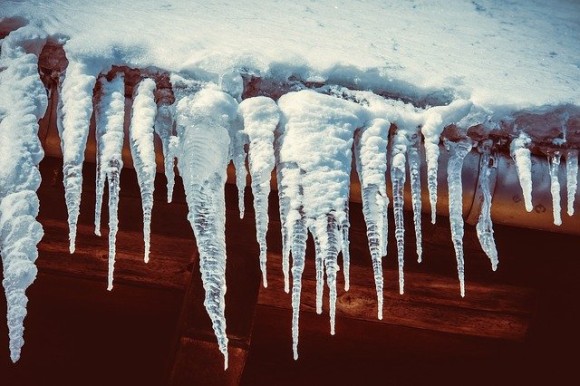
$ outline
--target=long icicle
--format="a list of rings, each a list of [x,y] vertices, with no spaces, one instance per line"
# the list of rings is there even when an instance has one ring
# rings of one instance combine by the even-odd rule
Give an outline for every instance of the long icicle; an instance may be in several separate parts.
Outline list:
[[[394,136],[391,159],[391,180],[393,195],[393,207],[395,223],[395,237],[397,245],[399,277],[399,293],[404,294],[404,223],[404,188],[406,177],[406,154],[408,146],[408,142],[405,128],[398,128]]]
[[[109,83],[104,76],[100,79],[101,95],[95,113],[97,144],[98,149],[97,156],[97,193],[95,209],[95,234],[100,226],[100,210],[104,185],[106,180],[108,182],[109,198],[108,204],[109,220],[108,283],[107,290],[113,290],[113,280],[116,251],[116,237],[118,229],[118,211],[120,184],[120,177],[123,165],[122,152],[124,136],[125,90],[124,75],[120,72]]]
[[[572,149],[566,153],[566,164],[567,186],[567,214],[571,217],[574,213],[574,209],[575,197],[577,189],[578,173],[578,150]]]
[[[423,251],[422,244],[422,228],[421,217],[422,209],[421,186],[421,176],[420,169],[421,165],[420,152],[420,134],[418,133],[411,137],[410,144],[407,150],[411,193],[411,197],[413,212],[413,219],[415,231],[416,245],[417,261],[421,264]]]
[[[549,170],[551,185],[550,189],[552,197],[553,212],[554,224],[558,226],[562,225],[561,212],[561,206],[559,174],[561,156],[559,152],[555,152],[554,154],[548,157],[549,165]]]
[[[521,132],[518,137],[513,140],[510,146],[510,153],[515,163],[518,176],[524,197],[525,207],[528,212],[533,211],[532,196],[532,187],[531,164],[531,154],[528,147],[531,143],[531,138],[523,132]]]
[[[141,195],[143,216],[144,260],[146,264],[149,260],[150,248],[150,237],[151,219],[153,204],[154,183],[156,174],[156,166],[154,146],[154,126],[157,107],[154,94],[155,88],[155,82],[151,79],[146,78],[141,81],[135,89],[133,101],[130,129],[130,147],[133,161],[136,172]]]
[[[464,158],[468,154],[472,147],[471,140],[467,139],[457,142],[453,142],[446,139],[444,141],[446,147],[450,153],[450,157],[448,165],[447,174],[449,197],[449,210],[452,240],[456,254],[457,268],[460,285],[460,293],[463,298],[465,295],[464,264],[463,238],[464,232],[464,224],[462,212],[463,211],[462,204],[462,169]]]
[[[490,260],[492,266],[492,270],[496,272],[499,260],[497,250],[493,234],[493,224],[491,218],[491,211],[492,199],[490,189],[490,179],[492,158],[491,157],[491,141],[488,140],[479,145],[479,150],[481,154],[480,165],[480,169],[478,181],[479,187],[482,193],[483,199],[481,210],[476,227],[477,235],[482,249],[486,254]]]

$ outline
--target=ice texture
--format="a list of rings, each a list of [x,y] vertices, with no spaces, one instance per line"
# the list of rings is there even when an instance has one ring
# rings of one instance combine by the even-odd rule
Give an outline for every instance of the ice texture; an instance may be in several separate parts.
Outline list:
[[[325,274],[329,292],[330,333],[335,333],[335,316],[337,292],[336,287],[337,273],[339,269],[337,258],[341,251],[345,257],[345,243],[343,238],[348,237],[348,218],[347,214],[349,193],[353,138],[355,130],[363,126],[365,113],[362,107],[354,103],[332,96],[320,94],[310,90],[286,93],[277,103],[283,115],[277,140],[278,152],[278,171],[281,202],[280,207],[283,229],[283,242],[286,244],[294,238],[296,223],[299,229],[304,226],[313,234],[316,248],[317,311],[321,311],[322,288]],[[298,322],[299,303],[293,305],[293,321]],[[293,299],[299,299],[299,295],[294,295],[300,287],[293,277]],[[291,252],[294,260],[294,245],[290,248],[284,245],[284,251]],[[302,238],[298,237],[298,251],[302,252]],[[293,269],[293,275],[300,276],[301,268]],[[345,273],[345,282],[349,279]],[[293,329],[298,330],[294,324]]]
[[[464,159],[471,149],[472,145],[471,140],[467,139],[454,142],[444,139],[444,143],[450,154],[447,172],[447,176],[449,200],[449,216],[452,240],[456,254],[457,268],[460,285],[460,293],[463,298],[465,296],[464,265],[463,236],[464,234],[464,223],[462,215],[463,208],[462,201],[463,200],[462,193],[462,168]]]
[[[407,152],[411,192],[411,197],[413,212],[413,218],[415,233],[416,245],[417,261],[422,263],[422,255],[423,251],[422,244],[422,225],[421,218],[422,214],[421,181],[421,163],[420,140],[420,136],[418,133],[411,136]]]
[[[227,166],[230,160],[230,140],[229,131],[236,121],[238,104],[231,96],[209,85],[200,92],[182,95],[176,102],[176,125],[179,138],[178,157],[178,169],[183,180],[189,212],[188,217],[194,232],[200,256],[200,268],[205,294],[204,304],[211,320],[220,351],[224,354],[224,368],[228,367],[228,360],[225,312],[225,302],[226,284],[225,280],[226,260],[225,231],[225,208],[224,187],[227,176]]]
[[[531,154],[529,148],[531,142],[531,138],[523,132],[511,142],[510,149],[510,153],[515,163],[518,176],[524,197],[525,207],[528,212],[533,211],[532,196]]]
[[[567,214],[571,217],[574,213],[574,207],[575,197],[577,189],[578,171],[578,150],[568,150],[566,154],[566,167],[567,189]]]
[[[386,192],[387,148],[390,122],[384,119],[377,118],[356,132],[354,148],[357,172],[361,186],[363,213],[367,229],[368,244],[371,257],[378,304],[378,320],[383,318],[383,289],[384,283],[382,265],[382,257],[386,255],[388,238],[388,218],[387,211],[389,204],[389,199]]]
[[[267,248],[266,237],[269,219],[268,214],[268,198],[270,190],[271,174],[275,166],[274,140],[276,129],[280,119],[280,113],[276,104],[272,99],[265,97],[257,97],[244,100],[239,106],[239,111],[243,121],[244,131],[249,139],[249,150],[248,154],[256,227],[256,235],[260,249],[259,261],[263,279],[263,285],[267,288]]]
[[[150,246],[150,230],[153,201],[154,184],[156,173],[156,166],[154,144],[154,126],[157,109],[154,93],[156,85],[152,79],[145,78],[136,87],[134,93],[130,128],[129,132],[130,138],[130,146],[134,167],[136,172],[141,194],[143,217],[144,255],[144,261],[149,262]]]
[[[404,230],[404,187],[406,179],[406,154],[408,146],[408,142],[406,130],[402,127],[396,129],[393,140],[391,152],[391,178],[393,202],[393,207],[395,227],[395,236],[397,247],[399,278],[399,293],[404,294]]]
[[[484,251],[490,260],[492,266],[492,270],[496,271],[499,262],[497,249],[493,235],[493,225],[491,217],[491,212],[492,198],[490,188],[490,177],[492,166],[491,144],[487,141],[479,145],[479,149],[481,153],[478,183],[482,196],[481,210],[476,227],[477,236],[483,251]]]
[[[436,221],[437,187],[438,161],[440,153],[439,147],[440,141],[440,137],[444,128],[450,124],[458,122],[467,115],[472,106],[472,102],[464,100],[456,100],[446,106],[439,106],[428,109],[424,115],[424,122],[422,126],[421,131],[424,137],[424,143],[427,167],[427,172],[429,196],[431,211],[431,221],[434,225]]]
[[[68,66],[62,77],[60,84],[57,124],[61,141],[61,147],[63,154],[63,182],[65,190],[65,200],[68,211],[69,236],[70,244],[70,253],[74,253],[75,247],[77,223],[80,209],[83,176],[82,169],[91,116],[93,112],[93,91],[98,73],[96,69],[80,60],[69,58]]]
[[[548,157],[549,165],[550,185],[550,189],[552,197],[553,215],[553,221],[555,225],[559,226],[562,224],[561,213],[561,206],[559,174],[561,156],[559,152],[555,152],[555,153]]]
[[[155,118],[154,130],[161,140],[162,144],[162,150],[164,158],[164,170],[167,181],[167,201],[169,204],[172,200],[173,192],[175,181],[175,174],[174,170],[177,146],[178,142],[174,132],[174,106],[166,103],[160,102],[157,108],[157,114]]]
[[[108,257],[108,281],[107,290],[113,290],[113,279],[116,249],[116,237],[118,229],[118,212],[120,185],[120,177],[123,165],[122,153],[124,134],[125,100],[125,90],[124,75],[120,72],[109,82],[104,76],[99,79],[100,92],[96,105],[95,115],[97,148],[96,181],[95,226],[95,234],[100,235],[100,225],[102,201],[105,181],[108,185],[109,242]]]
[[[7,302],[7,320],[10,356],[13,363],[19,360],[23,344],[24,320],[27,313],[27,301],[26,290],[36,278],[37,269],[34,263],[38,256],[37,245],[43,235],[42,225],[36,220],[39,208],[39,203],[36,193],[41,181],[38,165],[44,155],[38,136],[38,121],[44,114],[48,104],[46,91],[40,79],[38,71],[38,57],[46,41],[46,34],[32,26],[26,26],[12,32],[1,41],[0,60],[0,250],[3,270],[3,285]]]

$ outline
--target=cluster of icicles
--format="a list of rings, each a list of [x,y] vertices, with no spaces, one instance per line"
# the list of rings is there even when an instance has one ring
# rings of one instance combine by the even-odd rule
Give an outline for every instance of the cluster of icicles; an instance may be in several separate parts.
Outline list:
[[[342,255],[345,290],[349,288],[349,187],[353,155],[362,190],[362,201],[378,301],[378,319],[382,318],[383,281],[382,260],[387,251],[388,219],[387,171],[390,175],[398,256],[400,294],[404,293],[404,253],[403,188],[409,175],[418,261],[422,260],[420,164],[424,150],[427,163],[428,186],[433,224],[436,214],[438,161],[441,140],[450,154],[447,173],[452,240],[455,248],[461,296],[465,295],[461,171],[464,158],[475,147],[482,153],[479,182],[484,199],[476,233],[495,271],[498,263],[490,213],[491,197],[489,186],[491,147],[487,141],[477,144],[467,137],[452,141],[441,135],[448,124],[467,128],[476,107],[469,101],[459,100],[445,106],[422,109],[370,93],[329,86],[317,89],[289,92],[277,101],[262,96],[241,100],[243,80],[235,71],[222,76],[218,84],[199,82],[174,75],[170,76],[176,103],[155,100],[156,81],[144,77],[134,88],[129,135],[129,142],[142,197],[145,261],[149,259],[150,226],[156,168],[153,142],[155,133],[162,140],[169,202],[172,197],[175,158],[185,187],[190,221],[197,241],[206,306],[227,368],[227,338],[225,316],[226,268],[224,187],[227,167],[232,160],[236,168],[240,211],[242,217],[247,158],[250,172],[263,283],[267,287],[266,262],[266,239],[271,172],[276,171],[282,227],[284,291],[292,291],[292,331],[294,355],[297,359],[299,307],[308,231],[313,237],[316,249],[316,311],[321,314],[324,284],[328,284],[330,328],[333,335],[337,294],[338,255]],[[46,108],[47,97],[37,71],[38,54],[46,38],[39,32],[37,48],[18,34],[16,30],[3,40],[0,61],[0,95],[16,95],[15,100],[0,99],[0,249],[2,254],[12,361],[18,360],[23,342],[23,321],[26,314],[26,289],[36,277],[36,245],[42,237],[42,226],[35,220],[39,204],[35,192],[40,182],[38,166],[43,154],[37,135],[38,123]],[[103,191],[107,181],[109,192],[109,261],[108,290],[113,288],[119,183],[123,165],[121,154],[124,138],[125,84],[122,72],[109,79],[83,61],[71,58],[60,83],[58,120],[63,156],[63,173],[70,234],[70,253],[74,252],[82,184],[82,168],[90,121],[94,110],[98,153],[96,182],[95,233],[99,236]],[[531,210],[531,182],[530,139],[523,133],[512,142],[511,151],[517,165],[527,210]],[[566,153],[569,215],[573,209],[578,163],[577,151]],[[555,222],[560,222],[558,170],[560,155],[551,156]]]

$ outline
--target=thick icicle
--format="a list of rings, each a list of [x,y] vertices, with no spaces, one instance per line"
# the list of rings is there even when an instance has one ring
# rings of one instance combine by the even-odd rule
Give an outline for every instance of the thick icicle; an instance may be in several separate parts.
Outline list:
[[[69,63],[61,83],[57,122],[63,155],[63,182],[65,190],[65,199],[68,211],[69,234],[70,244],[70,253],[74,253],[76,236],[76,230],[80,207],[82,187],[82,168],[90,121],[93,110],[93,91],[96,81],[97,70],[91,68],[82,62],[69,58]]]
[[[317,281],[322,281],[326,272],[329,291],[331,330],[334,334],[334,322],[336,302],[336,278],[338,269],[337,256],[345,245],[341,231],[346,223],[348,218],[346,214],[350,181],[350,170],[352,155],[352,140],[355,129],[362,126],[364,119],[364,110],[357,104],[309,90],[287,93],[279,99],[278,104],[283,115],[282,134],[278,139],[279,153],[279,162],[285,165],[279,176],[283,178],[284,191],[281,195],[281,214],[287,213],[287,220],[282,219],[285,229],[294,223],[288,219],[292,213],[301,217],[313,235],[318,249],[316,255],[324,264],[317,264]],[[291,194],[288,186],[292,186],[294,190]],[[289,237],[289,232],[287,228],[284,233]],[[292,174],[287,172],[291,166]]]
[[[559,174],[561,156],[559,152],[557,152],[552,155],[548,157],[550,167],[549,171],[551,183],[551,188],[550,188],[552,197],[553,211],[554,224],[558,226],[562,225],[561,212],[561,206]]]
[[[490,184],[491,164],[492,160],[491,156],[490,141],[486,141],[479,145],[479,151],[481,152],[480,167],[478,182],[482,195],[483,200],[479,217],[476,227],[477,235],[482,249],[486,254],[490,260],[494,272],[498,268],[498,254],[493,234],[493,224],[491,218],[491,211],[492,199],[490,189]]]
[[[422,230],[421,217],[422,209],[421,186],[421,177],[420,168],[421,164],[420,153],[420,134],[418,133],[410,137],[410,144],[407,150],[410,182],[413,213],[413,219],[415,230],[417,261],[422,263]]]
[[[109,216],[108,286],[107,290],[113,290],[113,278],[116,250],[116,236],[118,228],[118,209],[120,185],[120,175],[123,167],[122,152],[124,133],[125,99],[125,87],[123,74],[119,72],[110,83],[104,77],[100,78],[101,95],[96,106],[95,116],[97,145],[96,201],[95,208],[95,233],[100,234],[100,227],[101,207],[105,180],[108,184],[109,194],[108,210]]]
[[[531,138],[522,131],[519,136],[512,141],[510,147],[510,153],[515,163],[518,176],[524,197],[525,207],[528,212],[533,211],[532,196],[531,155],[528,147],[531,143]]]
[[[169,95],[158,100],[157,115],[156,113],[154,128],[155,132],[161,140],[164,159],[164,170],[167,182],[167,201],[169,204],[172,200],[175,178],[174,168],[176,155],[176,149],[178,145],[177,137],[174,134],[174,106],[171,104]]]
[[[244,131],[249,139],[249,166],[251,177],[251,182],[254,204],[257,238],[260,248],[260,263],[263,279],[263,285],[267,288],[267,250],[266,237],[268,225],[268,199],[270,188],[271,173],[275,165],[274,142],[274,134],[280,118],[280,113],[276,104],[272,99],[265,97],[248,98],[239,104],[239,110],[244,122]]]
[[[225,300],[226,284],[225,280],[226,258],[225,235],[225,209],[224,186],[227,176],[227,167],[229,160],[230,137],[228,133],[237,116],[237,103],[230,95],[209,86],[194,94],[185,95],[177,101],[176,121],[180,145],[178,151],[178,167],[184,183],[189,211],[188,218],[194,231],[200,256],[200,268],[205,294],[204,304],[210,317],[220,350],[224,356],[224,367],[228,367],[228,360],[225,312]]]
[[[571,217],[574,213],[574,209],[575,197],[577,189],[578,163],[578,150],[568,150],[566,157],[566,163],[567,185],[567,214]]]
[[[383,119],[375,119],[367,126],[357,131],[354,145],[356,165],[362,192],[363,214],[367,229],[367,236],[372,263],[378,302],[378,318],[382,320],[383,312],[383,284],[382,257],[386,254],[388,235],[387,209],[389,204],[389,199],[386,193],[386,176],[387,162],[386,157],[387,151],[389,122]]]
[[[24,341],[23,337],[27,303],[26,290],[36,278],[37,269],[34,263],[38,256],[37,245],[43,235],[42,225],[35,220],[39,209],[39,202],[35,192],[38,188],[41,180],[38,165],[44,155],[38,136],[38,121],[44,114],[48,104],[46,92],[38,74],[38,57],[46,40],[46,34],[31,26],[26,26],[10,33],[1,43],[0,56],[0,134],[0,205],[0,252],[3,270],[3,285],[7,302],[7,320],[10,356],[13,363],[19,360]]]
[[[460,284],[460,293],[463,298],[465,295],[464,268],[463,236],[464,234],[464,223],[462,215],[462,169],[464,158],[468,154],[472,147],[471,140],[467,139],[457,142],[453,142],[445,139],[445,145],[450,153],[450,157],[447,171],[447,175],[449,198],[449,215],[452,240],[456,254],[458,275]]]
[[[391,180],[393,196],[393,206],[395,225],[395,237],[397,245],[399,276],[399,290],[400,294],[404,294],[404,215],[403,211],[404,201],[404,186],[406,178],[406,154],[408,146],[408,141],[405,129],[398,128],[393,139],[392,155],[391,162]]]
[[[429,196],[431,211],[431,221],[434,225],[436,221],[437,188],[438,160],[440,153],[439,147],[440,137],[445,127],[452,123],[455,123],[462,119],[468,113],[472,106],[471,102],[463,100],[457,100],[446,106],[439,106],[431,108],[425,112],[425,119],[421,131],[425,139],[425,152],[426,158]]]
[[[154,94],[155,88],[155,82],[151,79],[146,78],[141,81],[136,88],[134,94],[130,130],[130,145],[132,157],[140,189],[142,202],[144,243],[145,247],[144,254],[144,260],[147,264],[149,260],[150,248],[150,230],[153,201],[154,184],[156,172],[156,168],[153,133],[157,107]]]

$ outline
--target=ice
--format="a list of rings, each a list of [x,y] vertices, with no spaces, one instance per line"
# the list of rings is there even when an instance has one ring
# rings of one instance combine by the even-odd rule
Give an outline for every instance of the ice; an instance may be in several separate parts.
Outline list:
[[[393,195],[393,206],[395,226],[395,237],[397,245],[399,276],[399,293],[404,294],[404,230],[404,187],[406,179],[406,155],[408,144],[407,134],[404,128],[397,128],[393,139],[393,143],[391,153],[391,180]]]
[[[229,131],[237,118],[238,104],[232,97],[218,89],[210,85],[198,92],[184,95],[177,99],[176,116],[177,132],[179,137],[178,160],[178,168],[184,184],[189,212],[188,217],[195,235],[200,256],[200,268],[205,294],[204,304],[211,320],[220,351],[224,354],[224,367],[228,367],[228,354],[227,350],[228,338],[226,334],[225,305],[226,284],[225,280],[226,258],[225,235],[225,209],[224,186],[227,176],[227,166],[230,160],[230,140]]]
[[[362,192],[363,215],[366,223],[368,244],[371,257],[378,303],[378,318],[382,320],[383,312],[383,284],[382,257],[386,254],[388,238],[388,219],[387,212],[389,201],[386,191],[386,176],[387,162],[386,158],[390,123],[387,120],[376,118],[369,125],[362,128],[356,132],[354,146],[356,165]]]
[[[577,188],[578,164],[578,150],[568,150],[566,154],[566,165],[567,187],[567,214],[571,217],[574,213],[574,205]]]
[[[141,194],[143,215],[143,228],[145,249],[144,252],[144,260],[147,264],[149,260],[150,248],[150,229],[153,200],[154,184],[156,173],[156,169],[155,154],[153,138],[155,120],[157,109],[154,92],[156,87],[155,82],[151,79],[145,78],[135,88],[133,100],[131,121],[129,133],[130,135],[130,145],[133,162],[136,172]]]
[[[493,271],[496,271],[498,264],[498,254],[493,234],[493,225],[491,217],[491,211],[492,199],[490,189],[490,177],[492,165],[491,145],[491,141],[487,140],[480,144],[478,149],[481,153],[479,178],[478,179],[479,188],[481,191],[483,200],[480,213],[476,227],[477,235],[482,249],[486,254],[490,260]]]
[[[24,320],[27,313],[27,301],[26,290],[36,278],[37,269],[34,263],[38,256],[37,245],[43,235],[42,225],[35,220],[39,209],[39,203],[36,193],[41,181],[38,165],[44,154],[38,136],[38,121],[44,114],[48,104],[46,92],[38,73],[38,57],[46,41],[46,34],[33,26],[25,26],[11,33],[1,41],[0,60],[0,250],[3,270],[3,285],[7,302],[7,320],[10,356],[13,363],[19,360],[23,344]]]
[[[408,161],[412,203],[413,213],[413,219],[415,231],[417,259],[419,263],[422,262],[422,230],[421,217],[422,209],[421,186],[421,175],[420,170],[421,166],[420,149],[420,135],[417,133],[412,136],[410,140],[410,144],[407,150],[407,155]]]
[[[164,170],[167,181],[167,201],[169,204],[172,200],[175,178],[174,167],[176,155],[176,150],[178,142],[177,138],[174,134],[174,106],[163,101],[160,101],[157,109],[157,114],[155,118],[154,130],[161,140],[162,144],[162,150],[164,158]]]
[[[550,189],[552,197],[553,211],[554,224],[558,226],[562,224],[561,214],[560,191],[559,173],[561,156],[559,152],[556,152],[550,156],[548,156],[548,160],[550,165],[549,169],[550,179]]]
[[[472,106],[472,102],[460,99],[454,101],[446,106],[439,106],[428,109],[424,115],[424,122],[422,126],[421,131],[424,137],[424,143],[426,155],[427,170],[429,197],[431,209],[431,221],[434,225],[436,221],[437,187],[438,161],[440,153],[439,147],[440,137],[445,127],[460,120],[468,113]]]
[[[510,153],[515,162],[518,176],[524,197],[525,207],[528,212],[533,211],[532,196],[531,155],[528,147],[531,143],[531,138],[523,132],[521,132],[518,137],[513,140],[510,146]]]
[[[338,268],[337,258],[345,244],[343,231],[348,225],[347,206],[349,194],[351,160],[352,156],[353,133],[364,124],[364,108],[354,103],[331,96],[320,94],[310,90],[286,93],[279,99],[278,104],[282,113],[282,121],[277,140],[280,184],[281,213],[285,243],[292,237],[291,225],[303,222],[313,235],[316,247],[316,273],[318,289],[321,289],[325,274],[329,291],[329,310],[331,322],[331,333],[335,333],[336,283]],[[293,279],[293,299],[298,284]],[[322,291],[317,292],[318,303]],[[294,248],[290,248],[292,255],[294,260]],[[284,246],[284,254],[288,250]],[[297,313],[298,307],[292,312]],[[297,316],[292,320],[299,320]]]
[[[82,62],[69,58],[69,63],[60,85],[58,113],[57,121],[63,155],[63,182],[65,190],[65,199],[68,211],[68,216],[70,247],[70,253],[74,253],[76,236],[76,230],[80,207],[82,187],[82,168],[90,121],[93,110],[93,89],[95,85],[98,71]]]
[[[231,159],[235,168],[236,180],[236,185],[238,193],[238,206],[240,219],[243,219],[245,212],[245,204],[244,199],[247,175],[246,162],[246,152],[245,148],[248,144],[248,135],[243,130],[243,124],[236,119],[232,125],[231,125],[229,134],[231,139],[231,147],[230,149]]]
[[[124,77],[123,73],[119,73],[109,82],[104,76],[99,79],[100,95],[96,104],[95,119],[96,127],[97,149],[96,194],[95,215],[95,233],[100,236],[100,229],[101,207],[105,182],[108,182],[109,196],[108,206],[109,220],[108,280],[107,290],[113,290],[113,278],[116,250],[116,237],[118,229],[118,211],[120,184],[120,175],[123,167],[122,154],[124,135],[125,97],[125,88]]]
[[[240,103],[239,108],[244,124],[244,131],[249,139],[249,151],[248,155],[255,214],[256,228],[256,234],[260,249],[260,263],[263,279],[263,285],[267,288],[267,250],[266,237],[269,219],[268,214],[268,198],[270,190],[270,184],[271,174],[275,166],[274,141],[274,134],[280,118],[280,113],[276,104],[272,99],[265,97],[257,97],[247,99]]]
[[[445,139],[444,143],[450,154],[447,172],[447,177],[449,196],[449,217],[451,228],[452,241],[455,249],[457,262],[457,268],[460,285],[460,292],[462,297],[465,297],[464,267],[464,255],[463,246],[464,224],[462,213],[462,177],[461,175],[464,158],[468,154],[472,147],[471,140],[467,139],[454,142]]]

